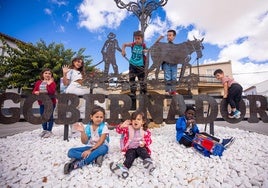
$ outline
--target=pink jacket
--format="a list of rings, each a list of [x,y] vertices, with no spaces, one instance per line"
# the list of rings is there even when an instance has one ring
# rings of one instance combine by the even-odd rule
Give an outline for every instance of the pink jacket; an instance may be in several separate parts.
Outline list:
[[[116,132],[120,134],[123,134],[123,146],[124,146],[128,145],[130,133],[129,135],[129,129],[128,127],[120,128],[120,125],[117,125],[116,128]],[[151,137],[151,133],[148,128],[147,130],[143,132],[145,133],[141,133],[144,135],[144,140],[145,146],[144,146],[146,149],[149,155],[151,154],[151,150],[150,150],[149,146],[152,142]],[[122,152],[126,152],[128,148],[126,147],[121,147]]]

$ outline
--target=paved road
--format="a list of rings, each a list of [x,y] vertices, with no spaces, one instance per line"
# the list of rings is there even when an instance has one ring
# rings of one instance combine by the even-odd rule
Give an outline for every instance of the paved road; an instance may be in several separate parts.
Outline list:
[[[27,122],[16,122],[18,123],[10,124],[0,124],[0,138],[13,135],[19,133],[26,131],[30,131],[41,128],[41,125],[34,125]],[[260,121],[259,123],[249,123],[245,121],[241,122],[237,124],[231,124],[224,121],[216,121],[214,124],[218,126],[228,127],[232,128],[236,128],[244,130],[246,130],[263,134],[268,136],[268,123],[264,123]],[[61,126],[63,125],[59,125],[55,124],[54,126]],[[209,126],[208,129],[209,131]]]

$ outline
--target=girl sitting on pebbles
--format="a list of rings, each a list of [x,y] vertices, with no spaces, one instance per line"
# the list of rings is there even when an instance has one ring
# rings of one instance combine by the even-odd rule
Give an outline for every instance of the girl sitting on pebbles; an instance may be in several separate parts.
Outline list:
[[[68,156],[72,160],[64,165],[64,174],[68,174],[73,170],[95,162],[100,166],[102,165],[103,157],[108,151],[108,147],[109,137],[108,127],[104,124],[105,110],[101,107],[97,106],[92,109],[90,116],[91,120],[86,126],[80,123],[75,123],[74,128],[81,133],[81,142],[87,146],[75,148],[71,148],[68,152]]]
[[[115,162],[110,163],[110,168],[112,172],[126,179],[129,175],[128,170],[132,165],[135,159],[139,157],[143,160],[143,165],[151,174],[155,168],[152,160],[150,156],[151,152],[149,146],[152,142],[151,137],[151,133],[148,129],[146,118],[143,112],[139,111],[134,111],[131,116],[131,119],[125,121],[121,124],[116,127],[116,132],[123,135],[121,149],[125,156],[125,160],[124,160],[123,164],[119,163],[113,163]]]

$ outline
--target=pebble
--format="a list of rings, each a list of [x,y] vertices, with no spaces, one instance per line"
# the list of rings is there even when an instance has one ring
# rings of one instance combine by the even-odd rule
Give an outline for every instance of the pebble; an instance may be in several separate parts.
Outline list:
[[[151,146],[152,154],[152,158],[157,166],[152,176],[143,167],[142,160],[138,159],[134,161],[133,165],[129,171],[129,177],[126,179],[119,178],[110,171],[109,166],[110,162],[123,162],[124,157],[119,150],[119,136],[114,130],[110,130],[110,146],[109,153],[105,158],[101,168],[91,165],[73,171],[67,175],[63,174],[63,169],[64,165],[69,159],[67,156],[68,148],[82,146],[79,137],[70,137],[68,142],[63,140],[63,126],[55,127],[53,131],[55,135],[47,139],[42,139],[37,135],[42,131],[40,129],[15,135],[0,139],[0,161],[1,165],[0,172],[0,187],[86,187],[90,185],[90,187],[163,187],[221,187],[225,188],[234,187],[268,187],[267,159],[268,149],[267,150],[268,136],[241,130],[215,126],[215,132],[217,136],[229,137],[233,136],[237,138],[234,144],[225,151],[222,157],[213,156],[210,158],[204,157],[191,148],[188,149],[178,144],[175,139],[175,125],[166,124],[166,125],[151,130],[153,142]],[[199,125],[201,131],[202,129],[204,125]],[[46,181],[42,178],[46,176]]]

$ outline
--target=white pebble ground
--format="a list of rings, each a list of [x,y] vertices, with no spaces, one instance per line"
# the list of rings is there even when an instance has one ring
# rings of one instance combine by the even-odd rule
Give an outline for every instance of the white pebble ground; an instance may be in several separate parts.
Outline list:
[[[241,130],[215,126],[215,136],[224,138],[232,136],[236,137],[235,143],[225,150],[221,158],[217,157],[206,158],[198,154],[192,149],[187,149],[175,142],[175,125],[167,125],[157,128],[151,130],[153,142],[151,146],[152,153],[152,157],[156,165],[156,169],[153,175],[149,175],[144,169],[139,159],[135,161],[129,172],[129,177],[126,179],[119,178],[114,174],[112,174],[109,168],[109,162],[113,162],[123,161],[123,156],[120,151],[119,146],[119,140],[120,136],[114,130],[110,130],[110,148],[109,153],[105,158],[102,167],[89,165],[77,170],[72,171],[69,175],[63,175],[63,169],[64,165],[69,159],[67,156],[68,149],[72,147],[81,146],[80,137],[71,136],[68,142],[63,140],[63,126],[54,127],[53,131],[54,135],[50,138],[45,139],[38,136],[42,129],[22,133],[0,139],[0,187],[10,187],[14,188],[33,187],[84,187],[114,187],[118,188],[123,187],[157,188],[170,187],[178,188],[185,187],[210,188],[257,187],[268,188],[268,136]],[[203,130],[203,125],[199,125],[200,129]]]

